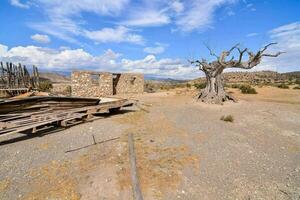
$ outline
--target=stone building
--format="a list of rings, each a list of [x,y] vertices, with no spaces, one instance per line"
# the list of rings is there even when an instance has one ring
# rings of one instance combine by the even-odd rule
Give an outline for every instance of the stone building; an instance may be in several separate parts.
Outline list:
[[[72,96],[89,97],[99,97],[115,95],[122,94],[126,94],[143,93],[144,89],[144,78],[143,74],[129,73],[113,73],[105,72],[83,71],[74,71],[71,76],[72,82]]]

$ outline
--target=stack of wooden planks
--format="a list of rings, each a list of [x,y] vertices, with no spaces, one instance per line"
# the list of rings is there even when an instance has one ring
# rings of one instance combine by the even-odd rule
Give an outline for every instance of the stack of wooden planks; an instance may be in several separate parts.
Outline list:
[[[42,130],[56,126],[66,127],[87,121],[97,119],[96,114],[107,112],[113,112],[120,109],[121,107],[132,106],[134,103],[125,99],[111,98],[88,98],[66,97],[52,97],[30,97],[22,99],[17,99],[0,102],[0,138],[17,133],[35,133]]]
[[[92,98],[70,97],[48,96],[34,96],[25,98],[17,99],[9,99],[3,102],[0,102],[0,114],[16,113],[21,112],[21,113],[33,111],[38,111],[42,109],[46,109],[59,110],[74,108],[88,106],[96,105],[99,104],[100,100],[99,98]]]

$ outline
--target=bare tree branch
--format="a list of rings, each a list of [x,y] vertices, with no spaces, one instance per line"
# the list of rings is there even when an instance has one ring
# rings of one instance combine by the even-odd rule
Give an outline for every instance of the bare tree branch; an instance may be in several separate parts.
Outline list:
[[[205,47],[209,50],[211,56],[213,56],[217,58],[218,60],[219,58],[212,50],[206,43],[204,43]]]
[[[260,51],[262,54],[269,46],[277,44],[275,41],[274,43],[270,43],[263,47]]]
[[[271,57],[277,57],[282,54],[287,52],[278,52],[275,54],[263,54],[260,56]]]
[[[222,52],[220,57],[219,57],[218,61],[220,64],[221,65],[224,67],[226,67],[226,57],[228,57],[234,49],[238,48],[239,44],[239,43],[234,46],[228,51],[224,51]],[[233,57],[232,57],[231,61],[235,58]]]
[[[198,60],[193,61],[189,60],[188,60],[191,64],[195,64],[195,66],[199,67],[199,70],[204,71],[202,62],[201,62]]]
[[[243,57],[244,53],[247,52],[247,48],[246,48],[243,50],[242,50],[239,48],[237,48],[240,54],[239,57],[239,61],[237,62],[241,62]]]
[[[237,47],[241,44],[237,43],[236,45],[232,47],[228,52],[227,50],[228,53],[228,57],[229,55],[234,49],[239,48]]]

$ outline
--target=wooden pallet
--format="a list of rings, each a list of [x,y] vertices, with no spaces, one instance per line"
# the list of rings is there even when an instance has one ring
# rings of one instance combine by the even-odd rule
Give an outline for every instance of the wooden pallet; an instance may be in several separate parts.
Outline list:
[[[118,110],[123,107],[132,106],[134,102],[123,99],[110,98],[97,105],[80,107],[78,108],[55,110],[51,109],[32,112],[9,114],[0,115],[0,138],[5,137],[9,135],[20,133],[35,133],[47,126],[55,126],[66,127],[71,126],[88,121],[94,120],[100,118],[94,115],[105,112],[112,112]]]

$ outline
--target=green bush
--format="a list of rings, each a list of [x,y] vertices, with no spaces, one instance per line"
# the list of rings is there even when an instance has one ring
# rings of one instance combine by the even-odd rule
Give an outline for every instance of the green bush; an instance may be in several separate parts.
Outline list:
[[[300,85],[300,79],[296,79],[295,83],[299,85]]]
[[[41,81],[39,85],[38,90],[44,92],[50,92],[50,91],[53,87],[52,83],[50,83],[52,82],[47,80],[45,81]]]
[[[234,120],[233,116],[231,115],[226,115],[228,116],[223,116],[219,119],[226,122],[233,122]]]
[[[254,89],[256,88],[254,88],[249,85],[241,85],[239,88],[243,94],[257,94],[256,90]]]
[[[206,87],[206,83],[202,82],[203,83],[194,83],[194,87],[196,87],[198,89],[204,89]]]
[[[285,84],[280,84],[276,86],[279,88],[284,89],[289,89],[289,86]]]
[[[187,83],[186,86],[187,88],[191,88],[191,84]]]

